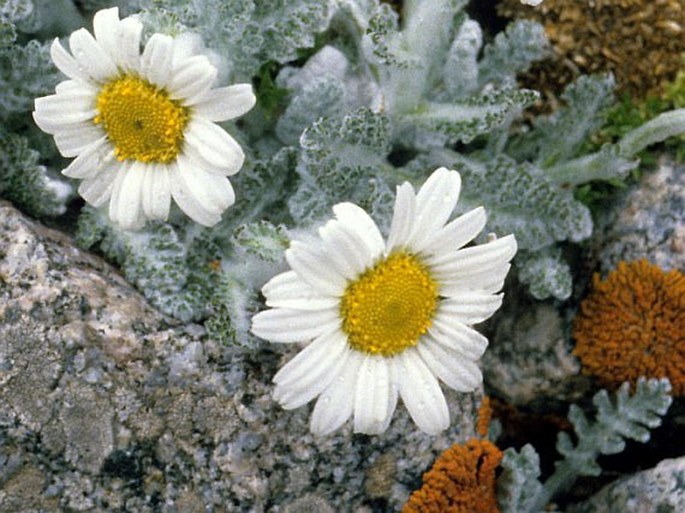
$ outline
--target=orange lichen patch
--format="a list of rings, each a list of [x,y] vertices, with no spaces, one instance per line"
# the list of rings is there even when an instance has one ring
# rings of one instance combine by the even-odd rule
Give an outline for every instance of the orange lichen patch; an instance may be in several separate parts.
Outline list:
[[[480,407],[478,411],[477,423],[476,424],[476,431],[478,435],[484,438],[487,437],[490,423],[492,415],[492,409],[490,404],[490,400],[489,396],[484,396]]]
[[[667,377],[671,382],[674,395],[685,395],[685,276],[677,270],[666,272],[644,260],[630,263],[621,262],[616,269],[603,282],[597,274],[593,278],[593,291],[582,301],[580,311],[574,320],[573,329],[576,346],[573,352],[581,360],[584,372],[595,377],[605,386],[615,387],[626,381],[634,382],[641,376],[652,378]]]
[[[587,1],[561,0],[546,0],[535,8],[521,4],[520,0],[500,0],[497,9],[500,14],[507,17],[532,19],[543,24],[554,49],[555,59],[540,64],[524,78],[525,85],[556,95],[574,78],[580,74],[611,71],[615,75],[620,90],[644,97],[647,93],[660,94],[663,83],[672,81],[682,66],[680,56],[685,50],[685,3],[681,0],[591,0]]]
[[[439,456],[431,469],[423,475],[423,486],[412,494],[402,509],[402,513],[499,513],[495,493],[495,471],[501,461],[503,454],[495,445],[486,440],[472,439],[463,445],[455,444]]]

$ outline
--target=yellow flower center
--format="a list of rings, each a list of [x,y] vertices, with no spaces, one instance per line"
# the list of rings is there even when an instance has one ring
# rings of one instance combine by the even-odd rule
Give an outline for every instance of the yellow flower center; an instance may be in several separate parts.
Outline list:
[[[361,275],[358,279],[347,286],[341,301],[342,330],[348,335],[348,341],[354,349],[370,354],[379,354],[385,356],[391,356],[417,344],[418,340],[430,328],[438,300],[437,285],[424,265],[415,256],[402,252],[391,255]]]
[[[102,125],[114,147],[114,153],[119,160],[131,159],[144,162],[167,163],[174,160],[180,152],[183,141],[185,128],[188,121],[188,109],[175,100],[170,99],[168,93],[143,79],[128,75],[124,75],[107,83],[99,92],[96,102],[98,112],[93,121]]]

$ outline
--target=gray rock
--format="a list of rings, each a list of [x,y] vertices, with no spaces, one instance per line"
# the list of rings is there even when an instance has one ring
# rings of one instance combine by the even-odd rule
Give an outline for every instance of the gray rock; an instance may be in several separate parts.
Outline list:
[[[677,513],[685,511],[685,456],[674,459],[668,459],[661,462],[655,467],[609,484],[589,499],[571,508],[568,513]]]
[[[373,437],[353,434],[351,422],[330,437],[314,438],[307,429],[311,406],[285,412],[271,398],[273,374],[299,349],[273,344],[255,354],[223,346],[208,338],[200,325],[182,325],[158,313],[105,262],[74,247],[72,239],[26,219],[7,203],[0,203],[0,512],[81,511],[278,513],[304,507],[313,495],[337,512],[370,511],[369,504],[381,504],[389,511],[398,510],[438,454],[452,444],[472,437],[481,394],[446,393],[454,424],[445,434],[433,437],[419,432],[401,405],[387,433]]]
[[[576,400],[589,389],[589,381],[579,374],[580,363],[572,354],[567,335],[566,322],[561,312],[551,304],[528,299],[520,292],[518,301],[505,302],[503,309],[496,317],[490,337],[491,343],[483,358],[484,380],[497,396],[514,405],[524,405],[528,408],[547,412],[556,405],[564,411],[568,401]],[[509,297],[517,292],[509,292]]]
[[[598,228],[593,239],[593,260],[599,260],[599,270],[604,273],[613,270],[621,260],[630,261],[646,258],[664,270],[685,269],[685,166],[675,164],[663,157],[657,170],[646,173],[639,184],[625,193],[616,207]]]

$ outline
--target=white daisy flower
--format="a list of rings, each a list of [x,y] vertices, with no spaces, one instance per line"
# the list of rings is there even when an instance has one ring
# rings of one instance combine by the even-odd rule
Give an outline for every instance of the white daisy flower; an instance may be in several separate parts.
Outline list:
[[[487,339],[470,326],[489,318],[502,304],[501,288],[517,246],[513,235],[463,249],[459,249],[475,238],[485,225],[487,215],[481,206],[447,223],[459,197],[461,182],[459,173],[441,167],[430,176],[417,194],[408,182],[398,187],[389,239],[385,243],[377,226],[365,211],[351,203],[340,203],[333,208],[336,218],[319,229],[320,241],[313,243],[293,241],[285,255],[291,270],[273,277],[262,289],[269,309],[253,316],[252,333],[276,343],[312,342],[276,373],[274,397],[286,409],[294,409],[318,397],[311,419],[311,431],[319,435],[331,433],[353,415],[355,432],[378,434],[388,428],[399,394],[418,428],[432,435],[449,427],[449,409],[437,379],[456,391],[471,392],[483,381],[477,362],[487,346]]]
[[[139,229],[149,220],[167,220],[172,198],[191,219],[205,226],[217,224],[224,210],[234,203],[234,192],[227,177],[237,172],[244,162],[244,154],[238,143],[214,122],[232,119],[245,113],[255,105],[255,98],[250,84],[238,84],[227,87],[212,88],[218,72],[205,55],[193,55],[193,49],[182,40],[159,34],[153,34],[141,52],[142,23],[135,16],[120,20],[117,7],[97,12],[94,17],[94,37],[85,28],[76,31],[69,36],[70,54],[56,38],[50,50],[55,65],[70,79],[57,84],[56,94],[36,99],[34,117],[39,128],[53,135],[62,156],[77,158],[62,172],[67,176],[83,180],[77,190],[87,202],[98,208],[109,201],[109,217],[124,229]]]

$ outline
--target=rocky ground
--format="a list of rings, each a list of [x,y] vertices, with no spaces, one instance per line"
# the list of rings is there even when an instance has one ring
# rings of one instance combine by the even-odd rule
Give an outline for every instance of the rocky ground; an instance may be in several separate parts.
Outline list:
[[[0,203],[0,512],[75,511],[178,512],[285,512],[324,511],[383,511],[397,509],[420,482],[420,477],[438,453],[453,443],[472,437],[480,394],[448,396],[454,425],[440,437],[421,434],[400,406],[389,431],[378,437],[353,435],[349,425],[334,435],[317,440],[308,433],[308,407],[285,412],[270,397],[272,375],[295,350],[265,345],[257,354],[243,354],[209,340],[200,325],[181,325],[155,311],[105,261],[77,249],[70,238],[26,218],[8,203]]]
[[[436,438],[421,434],[400,405],[389,430],[381,436],[354,435],[349,424],[334,435],[317,439],[308,432],[309,407],[284,412],[271,398],[271,376],[298,349],[266,344],[252,353],[216,344],[199,325],[182,325],[154,310],[110,265],[94,255],[78,250],[70,237],[30,220],[8,203],[0,201],[0,511],[25,513],[42,511],[151,512],[347,512],[362,513],[398,511],[437,455],[451,444],[472,438],[482,394],[447,394],[453,420],[451,429]],[[590,379],[579,375],[579,364],[570,354],[568,327],[574,302],[565,310],[552,302],[509,301],[488,329],[492,344],[483,361],[488,390],[508,402],[542,414],[546,409],[566,410],[568,402],[584,398],[593,391]],[[667,162],[655,173],[647,175],[639,188],[623,193],[613,217],[601,223],[588,249],[587,267],[607,271],[620,259],[648,257],[666,268],[684,268],[685,172]],[[573,510],[582,513],[616,512],[671,513],[685,510],[685,456],[615,482]],[[682,401],[669,421],[683,431]],[[685,447],[669,446],[669,457],[683,454]]]

